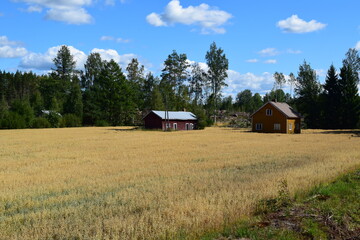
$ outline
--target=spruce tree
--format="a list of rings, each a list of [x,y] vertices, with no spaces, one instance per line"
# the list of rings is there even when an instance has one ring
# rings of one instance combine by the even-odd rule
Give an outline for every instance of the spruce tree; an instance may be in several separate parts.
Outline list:
[[[335,67],[331,65],[328,71],[326,78],[325,83],[323,87],[324,88],[323,97],[323,106],[324,116],[323,123],[325,128],[334,129],[339,128],[341,125],[342,108],[341,105],[341,92],[339,80]]]

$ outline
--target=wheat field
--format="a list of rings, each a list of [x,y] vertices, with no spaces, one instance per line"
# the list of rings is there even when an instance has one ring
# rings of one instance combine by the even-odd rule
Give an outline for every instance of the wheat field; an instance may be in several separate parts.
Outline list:
[[[181,131],[177,132],[143,131],[109,127],[97,128],[81,128],[26,130],[0,130],[0,239],[195,239],[206,232],[221,228],[251,214],[255,204],[261,199],[276,196],[279,181],[287,180],[291,194],[308,189],[317,184],[328,181],[340,174],[360,166],[360,137],[351,133],[323,131],[304,131],[300,135],[262,134],[226,128],[208,128],[202,131]]]

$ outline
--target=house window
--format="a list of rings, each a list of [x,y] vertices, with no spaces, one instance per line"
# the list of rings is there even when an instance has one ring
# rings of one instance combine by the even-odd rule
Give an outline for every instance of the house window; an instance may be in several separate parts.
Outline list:
[[[261,124],[263,123],[256,123],[256,130],[262,130],[263,125]]]
[[[173,123],[173,129],[176,130],[177,130],[177,123]]]
[[[166,130],[170,128],[171,128],[171,123],[166,123]]]
[[[289,130],[292,130],[292,123],[289,123]]]
[[[189,125],[190,124],[186,123],[186,130],[189,130]]]
[[[190,126],[190,130],[193,130],[193,124],[191,122]]]
[[[275,123],[274,126],[274,130],[281,130],[281,125],[279,123]]]
[[[272,109],[266,109],[266,115],[268,116],[272,116]]]

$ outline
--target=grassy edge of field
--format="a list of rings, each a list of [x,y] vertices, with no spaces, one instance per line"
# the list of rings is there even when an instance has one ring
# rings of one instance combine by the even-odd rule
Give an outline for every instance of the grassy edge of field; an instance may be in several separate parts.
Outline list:
[[[219,232],[208,232],[199,239],[206,240],[215,239],[219,240],[244,239],[258,240],[265,239],[282,239],[286,240],[309,239],[360,239],[360,168],[349,173],[343,174],[330,183],[317,186],[307,192],[298,193],[291,199],[287,187],[287,183],[283,181],[279,183],[278,195],[276,198],[263,200],[258,203],[256,207],[253,215],[225,228]]]

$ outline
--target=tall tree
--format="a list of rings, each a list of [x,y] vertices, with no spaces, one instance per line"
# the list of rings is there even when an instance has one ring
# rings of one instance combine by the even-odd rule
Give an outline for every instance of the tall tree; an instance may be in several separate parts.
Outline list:
[[[208,79],[212,90],[212,95],[214,107],[215,112],[217,109],[217,100],[221,94],[222,87],[227,86],[225,81],[228,76],[227,72],[228,68],[228,60],[225,55],[223,49],[217,47],[214,41],[210,46],[210,50],[205,55],[206,61],[209,68],[207,74]],[[216,123],[216,114],[214,111],[214,122]]]
[[[253,108],[253,98],[251,90],[247,89],[238,93],[236,99],[235,105],[238,107],[240,111],[245,112],[252,112]]]
[[[57,77],[65,82],[70,82],[74,73],[76,65],[76,61],[75,61],[73,56],[71,53],[69,48],[65,45],[63,45],[58,51],[57,55],[53,60],[55,67],[56,68],[52,70],[54,70]]]
[[[127,72],[127,78],[131,86],[131,88],[134,93],[134,99],[136,104],[139,109],[143,109],[144,105],[144,93],[142,90],[144,86],[145,77],[144,76],[144,66],[139,64],[138,60],[135,58],[133,58],[126,68]]]
[[[166,102],[165,107],[169,109],[179,110],[185,106],[178,105],[182,100],[182,96],[184,89],[183,82],[188,79],[188,74],[187,70],[189,66],[186,54],[179,54],[173,49],[173,53],[168,56],[164,63],[164,69],[162,70],[160,87],[163,97]]]
[[[355,78],[356,78],[357,82],[359,82],[360,63],[360,57],[358,51],[354,48],[350,48],[346,54],[346,58],[343,61],[343,65],[345,65],[351,68]]]
[[[322,109],[324,110],[324,119],[323,123],[325,128],[334,129],[339,128],[341,124],[340,122],[341,120],[341,92],[339,78],[336,72],[334,65],[331,65],[327,73],[324,86],[323,85],[324,90],[323,95],[323,105]]]
[[[190,89],[190,94],[193,94],[193,102],[197,105],[202,104],[203,102],[203,88],[205,87],[207,79],[206,78],[206,74],[204,70],[200,67],[199,63],[196,63],[191,66],[191,76],[189,81]]]
[[[283,73],[274,72],[276,73],[273,76],[275,80],[274,86],[275,92],[276,94],[276,91],[280,89],[281,91],[283,86],[286,82],[285,77]],[[276,100],[279,101],[277,94],[276,96]]]
[[[288,84],[289,82],[290,88],[290,97],[293,98],[293,94],[292,93],[293,87],[296,83],[296,79],[295,75],[291,72],[289,75]]]
[[[309,65],[305,60],[304,63],[298,67],[299,69],[295,91],[298,97],[297,100],[297,107],[299,111],[303,114],[305,118],[305,122],[309,128],[315,128],[320,127],[319,120],[320,115],[319,102],[319,97],[321,90],[321,85],[319,84],[315,70],[311,68],[310,63]]]
[[[355,75],[351,65],[344,64],[340,71],[340,78],[339,82],[341,90],[341,94],[342,118],[342,128],[351,129],[356,128],[359,120],[360,108],[360,101],[358,93],[358,88],[357,86],[358,78],[356,73]]]
[[[104,63],[99,53],[91,53],[88,57],[86,63],[84,64],[85,72],[83,76],[82,77],[82,87],[88,89],[92,86],[93,86],[96,81],[99,77],[101,72],[104,67]]]

